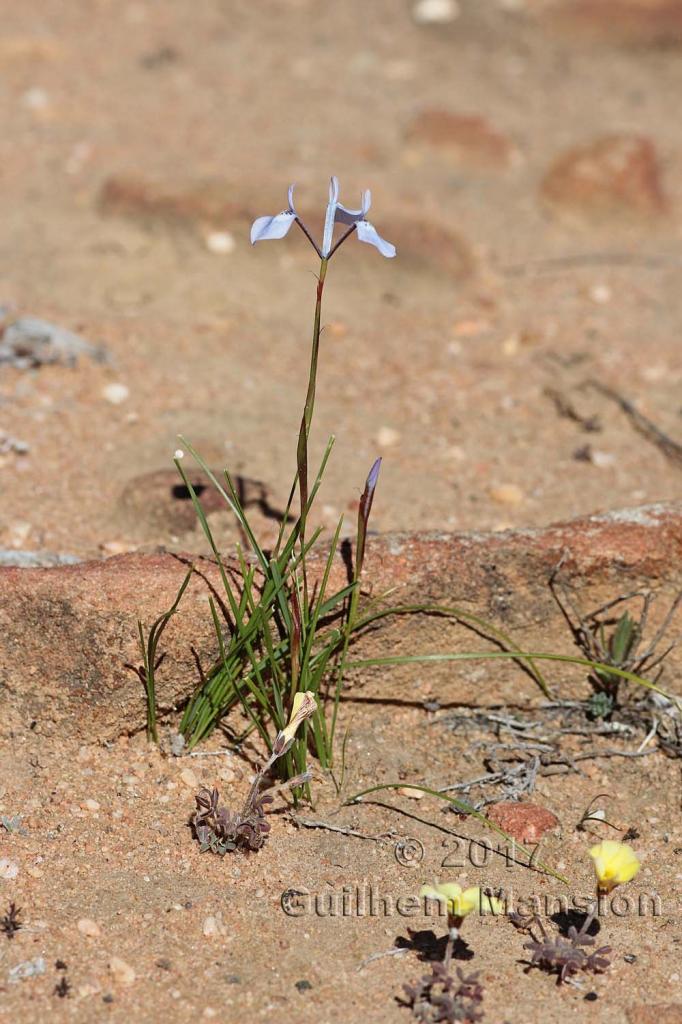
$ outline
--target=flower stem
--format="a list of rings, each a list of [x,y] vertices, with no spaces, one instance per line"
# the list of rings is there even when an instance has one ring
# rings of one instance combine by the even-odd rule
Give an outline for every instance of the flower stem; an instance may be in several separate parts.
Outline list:
[[[323,292],[328,262],[328,258],[322,258],[318,277],[308,386],[297,446],[297,464],[300,499],[300,527],[299,536],[301,548],[305,549],[305,540],[308,498],[308,443],[314,409],[321,328],[321,313]],[[301,561],[305,609],[308,609],[308,593],[305,554]]]
[[[597,898],[591,905],[579,933],[579,937],[588,934],[589,929],[596,916],[599,909],[599,899]]]
[[[459,930],[453,927],[449,929],[447,942],[443,964],[445,971],[449,973],[455,941],[459,938]]]

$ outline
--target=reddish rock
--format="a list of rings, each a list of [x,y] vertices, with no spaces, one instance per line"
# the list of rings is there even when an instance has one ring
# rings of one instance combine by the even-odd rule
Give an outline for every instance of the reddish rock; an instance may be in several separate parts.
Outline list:
[[[460,236],[438,225],[426,221],[421,217],[393,221],[390,217],[382,218],[381,225],[382,233],[396,245],[404,265],[425,265],[459,280],[467,278],[473,273],[475,266],[475,257],[467,242]]]
[[[604,137],[570,150],[561,156],[550,169],[542,184],[542,197],[561,212],[589,220],[608,218],[635,218],[661,214],[665,208],[665,199],[661,184],[658,157],[653,143],[645,137],[624,134]]]
[[[159,706],[167,710],[186,698],[198,683],[197,657],[206,672],[216,658],[216,643],[208,605],[209,586],[220,594],[221,579],[215,562],[194,556],[137,553],[57,568],[0,568],[0,697],[3,712],[0,727],[5,732],[33,729],[37,735],[53,732],[92,741],[108,740],[143,727],[145,707],[142,685],[129,664],[139,664],[137,619],[147,627],[172,604],[192,556],[198,570],[162,639],[164,658],[156,674]],[[366,582],[374,594],[389,592],[394,603],[431,602],[458,606],[497,622],[530,650],[576,651],[546,581],[562,556],[564,576],[579,578],[583,607],[594,607],[617,594],[653,583],[673,593],[682,584],[682,504],[670,504],[596,515],[542,529],[486,534],[398,534],[370,539],[366,561]],[[364,638],[357,650],[358,656],[437,650],[480,650],[484,644],[465,630],[422,616],[403,616]],[[512,662],[500,661],[486,683],[485,697],[508,700],[537,691]],[[433,690],[453,700],[472,700],[470,676],[446,663],[436,663],[428,669]],[[378,696],[393,696],[414,685],[413,665],[395,669],[375,669],[362,676]],[[329,587],[341,588],[347,581],[347,566],[340,555],[334,564]],[[310,564],[311,578],[319,577],[325,565],[322,551]],[[562,693],[566,695],[566,671],[561,671]],[[577,673],[576,686],[584,686],[584,679]]]
[[[518,150],[507,137],[497,130],[482,116],[456,113],[437,109],[425,109],[414,118],[405,135],[411,143],[424,144],[441,152],[447,159],[457,163],[470,164],[487,168],[507,168],[518,156]]]
[[[489,806],[486,813],[487,818],[521,843],[537,843],[545,833],[555,828],[560,824],[558,818],[551,812],[542,806],[531,803],[502,802]]]
[[[220,227],[251,219],[251,212],[242,204],[231,198],[238,193],[228,182],[220,180],[194,183],[185,185],[165,183],[132,175],[128,176],[114,176],[105,181],[100,194],[100,207],[104,213],[125,216],[151,223],[160,222],[171,226],[190,227],[197,226]]]
[[[682,1004],[642,1004],[631,1008],[627,1012],[628,1024],[682,1024]]]
[[[550,7],[545,16],[549,23],[563,31],[600,42],[639,47],[654,46],[678,46],[682,44],[682,0],[561,0]]]

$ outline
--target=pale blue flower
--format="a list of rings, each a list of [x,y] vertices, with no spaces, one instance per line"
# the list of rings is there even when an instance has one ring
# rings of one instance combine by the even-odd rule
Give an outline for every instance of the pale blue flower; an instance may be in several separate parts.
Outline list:
[[[279,239],[285,236],[297,218],[296,212],[293,203],[293,195],[294,185],[290,185],[288,192],[288,209],[275,216],[264,216],[255,220],[251,229],[251,243],[254,244],[259,241],[271,239]]]
[[[396,249],[391,243],[383,239],[366,217],[371,205],[371,194],[369,190],[363,191],[360,209],[352,210],[339,203],[339,183],[337,177],[332,177],[330,181],[329,198],[325,218],[322,246],[318,246],[296,212],[293,202],[293,185],[289,188],[287,209],[276,216],[258,218],[251,227],[251,242],[281,238],[285,236],[294,222],[298,223],[321,258],[329,259],[340,245],[355,230],[359,240],[372,245],[385,257],[390,258],[396,256]],[[333,237],[336,224],[347,225],[347,231],[334,244]]]

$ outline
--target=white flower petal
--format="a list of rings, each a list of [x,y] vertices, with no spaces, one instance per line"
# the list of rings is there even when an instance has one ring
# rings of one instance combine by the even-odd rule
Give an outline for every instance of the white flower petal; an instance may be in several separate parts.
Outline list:
[[[367,220],[360,220],[357,224],[357,235],[360,241],[370,244],[376,247],[384,257],[389,258],[395,257],[396,253],[396,247],[389,242],[381,238],[373,226]]]
[[[281,239],[287,234],[295,220],[296,216],[293,212],[285,211],[275,216],[267,216],[261,217],[254,221],[251,230],[251,243],[254,244],[259,241]]]

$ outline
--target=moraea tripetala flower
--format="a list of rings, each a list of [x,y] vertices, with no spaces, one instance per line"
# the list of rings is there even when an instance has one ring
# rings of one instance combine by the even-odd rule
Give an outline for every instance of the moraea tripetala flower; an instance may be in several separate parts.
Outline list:
[[[608,894],[617,886],[631,881],[639,871],[640,861],[633,849],[628,845],[614,840],[605,840],[590,849],[589,853],[593,860],[597,881],[598,892]]]
[[[264,216],[255,220],[251,229],[251,244],[264,240],[273,240],[283,238],[289,231],[293,223],[297,222],[321,259],[328,260],[351,233],[355,231],[359,240],[375,247],[384,257],[391,258],[396,255],[396,249],[391,243],[382,238],[366,217],[371,205],[371,194],[368,189],[362,193],[360,209],[354,210],[343,206],[339,201],[339,183],[336,177],[330,179],[329,200],[326,211],[322,245],[318,246],[309,231],[296,212],[293,200],[294,185],[290,186],[288,192],[288,208],[275,216]],[[333,238],[336,224],[346,225],[347,229],[335,244]]]
[[[423,885],[420,890],[420,897],[438,901],[447,907],[449,927],[459,928],[464,918],[476,910],[481,914],[504,914],[504,904],[499,900],[482,892],[480,887],[472,887],[463,890],[461,886],[455,883],[436,883],[432,885]]]

